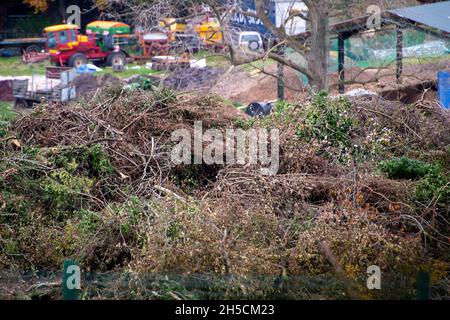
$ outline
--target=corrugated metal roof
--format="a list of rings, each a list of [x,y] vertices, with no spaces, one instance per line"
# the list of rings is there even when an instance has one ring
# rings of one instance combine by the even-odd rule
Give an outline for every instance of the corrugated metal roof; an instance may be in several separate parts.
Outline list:
[[[398,16],[404,18],[426,25],[430,26],[430,27],[450,33],[450,1],[444,1],[435,3],[397,9],[389,10],[389,12]]]

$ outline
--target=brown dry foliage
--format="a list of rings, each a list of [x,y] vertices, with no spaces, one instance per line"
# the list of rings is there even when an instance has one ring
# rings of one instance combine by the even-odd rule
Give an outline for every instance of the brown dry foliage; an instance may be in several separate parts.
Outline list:
[[[112,87],[105,92],[80,103],[68,106],[42,105],[35,112],[16,121],[13,132],[24,146],[35,146],[52,153],[85,145],[102,144],[116,171],[96,182],[86,208],[96,212],[97,220],[94,230],[87,232],[80,228],[80,218],[76,216],[62,221],[53,221],[44,207],[31,213],[37,217],[34,224],[0,233],[0,244],[16,236],[20,251],[31,265],[59,266],[63,258],[69,256],[80,260],[85,270],[96,271],[126,270],[136,274],[207,274],[218,275],[292,277],[303,275],[333,275],[336,271],[320,250],[319,242],[326,241],[348,278],[364,277],[367,266],[375,264],[388,272],[403,274],[411,279],[420,266],[428,259],[422,239],[430,230],[417,215],[409,200],[413,186],[412,182],[391,180],[375,173],[376,159],[359,165],[346,165],[317,154],[320,145],[296,139],[296,123],[301,117],[301,107],[288,110],[291,122],[273,115],[270,124],[280,129],[281,153],[281,171],[274,177],[263,176],[256,167],[220,166],[195,172],[207,181],[190,194],[183,193],[170,178],[174,172],[187,171],[192,168],[174,167],[170,161],[170,132],[184,127],[190,131],[195,120],[202,120],[204,128],[220,128],[235,127],[235,119],[246,117],[216,97],[189,94],[174,96],[167,92],[128,92]],[[432,154],[434,149],[442,152],[450,143],[448,132],[449,117],[433,105],[403,106],[379,100],[364,99],[353,102],[353,109],[360,122],[357,130],[351,133],[355,142],[367,136],[373,121],[394,131],[392,143],[403,142],[387,150],[384,156],[419,150]],[[1,254],[1,262],[5,268],[17,261]],[[103,194],[106,187],[114,189],[113,196]],[[32,238],[39,239],[33,244],[29,243]]]

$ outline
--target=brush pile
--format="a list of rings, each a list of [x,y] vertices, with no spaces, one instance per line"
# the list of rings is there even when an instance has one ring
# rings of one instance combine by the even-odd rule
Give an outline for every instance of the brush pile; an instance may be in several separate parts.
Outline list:
[[[450,194],[450,115],[434,103],[404,105],[374,98],[346,99],[316,95],[305,105],[277,104],[273,115],[253,120],[215,96],[178,94],[166,89],[128,90],[113,85],[90,98],[66,106],[45,104],[12,123],[0,149],[0,269],[5,270],[27,269],[58,271],[65,258],[77,259],[83,270],[111,276],[86,282],[85,295],[92,298],[313,298],[410,298],[415,296],[414,281],[419,269],[431,272],[434,298],[448,297]],[[278,173],[273,176],[262,175],[259,165],[176,165],[171,160],[172,145],[171,132],[182,128],[192,133],[194,121],[202,121],[203,129],[252,128],[278,129],[280,134],[280,161]],[[369,265],[378,265],[383,272],[384,290],[375,292],[366,289],[366,270]],[[31,294],[19,288],[11,293],[0,287],[0,296],[15,298]],[[32,294],[61,298],[55,290],[36,289]]]

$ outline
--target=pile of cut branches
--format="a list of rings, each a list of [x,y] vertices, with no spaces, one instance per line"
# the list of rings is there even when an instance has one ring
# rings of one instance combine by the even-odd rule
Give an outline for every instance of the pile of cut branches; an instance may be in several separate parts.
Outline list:
[[[303,105],[278,104],[270,117],[250,119],[218,97],[188,93],[176,94],[172,91],[156,88],[152,91],[126,90],[119,86],[110,86],[91,97],[69,105],[42,104],[32,113],[18,119],[10,125],[0,148],[0,266],[3,270],[16,268],[58,270],[66,258],[78,259],[84,270],[95,272],[118,272],[110,282],[86,285],[86,296],[128,298],[130,286],[139,298],[195,297],[212,298],[271,298],[335,298],[346,294],[348,298],[413,297],[416,272],[422,269],[431,271],[434,286],[440,292],[448,277],[450,223],[450,115],[434,103],[403,105],[373,97],[356,99],[332,98],[320,93]],[[195,121],[202,121],[203,129],[260,128],[280,129],[280,169],[275,176],[263,176],[258,165],[174,165],[170,158],[172,149],[171,132],[186,128],[192,134]],[[391,281],[383,293],[368,292],[365,287],[366,267],[377,264]],[[207,278],[208,286],[200,288],[188,287],[185,276],[193,274]],[[176,274],[185,280],[171,280],[155,275]],[[152,283],[136,281],[151,274]]]

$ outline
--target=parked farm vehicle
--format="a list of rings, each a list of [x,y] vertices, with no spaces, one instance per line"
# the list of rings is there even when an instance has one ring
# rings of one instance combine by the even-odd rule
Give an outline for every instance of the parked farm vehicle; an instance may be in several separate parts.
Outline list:
[[[219,49],[223,48],[223,36],[220,24],[216,19],[212,18],[207,15],[203,15],[194,19],[183,21],[183,23],[178,22],[177,19],[172,18],[162,19],[160,22],[160,27],[164,28],[169,37],[169,41],[171,45],[171,48],[184,47],[186,44],[191,49],[190,52],[194,52],[198,51],[200,47]]]
[[[124,23],[107,21],[95,21],[88,24],[86,28],[87,35],[81,35],[78,31],[78,26],[66,24],[51,26],[44,29],[47,37],[47,48],[49,49],[51,61],[55,64],[62,66],[68,66],[77,68],[91,61],[98,62],[109,66],[120,65],[125,65],[127,53],[119,47],[128,43],[130,27]]]
[[[169,36],[169,41],[176,41],[176,35],[186,33],[186,27],[187,27],[186,23],[181,23],[176,21],[178,20],[174,18],[165,18],[160,20],[159,25],[162,29],[166,31],[166,32]]]
[[[137,61],[142,60],[150,60],[153,56],[165,55],[168,53],[169,45],[168,46],[169,41],[169,37],[167,34],[160,32],[154,32],[150,33],[137,33],[138,40],[139,46],[142,51],[142,55],[131,55],[132,59]]]
[[[214,19],[209,18],[205,18],[205,20],[194,26],[194,28],[200,38],[205,45],[215,48],[219,48],[223,46],[223,36],[220,24]]]
[[[25,38],[19,37],[10,38],[4,37],[0,34],[0,49],[15,48],[19,49],[23,53],[39,52],[44,49],[46,42],[46,38],[40,37],[34,37],[30,38],[26,37]]]
[[[33,89],[33,83],[31,83],[31,90],[29,84],[29,79],[16,79],[13,83],[13,95],[15,98],[15,108],[27,108],[32,107],[34,103],[38,103],[43,100],[57,102],[66,102],[75,99],[76,95],[76,88],[73,84],[73,81],[77,75],[74,68],[47,67],[46,72],[46,87]],[[52,79],[58,79],[59,83],[55,86],[47,85]]]

